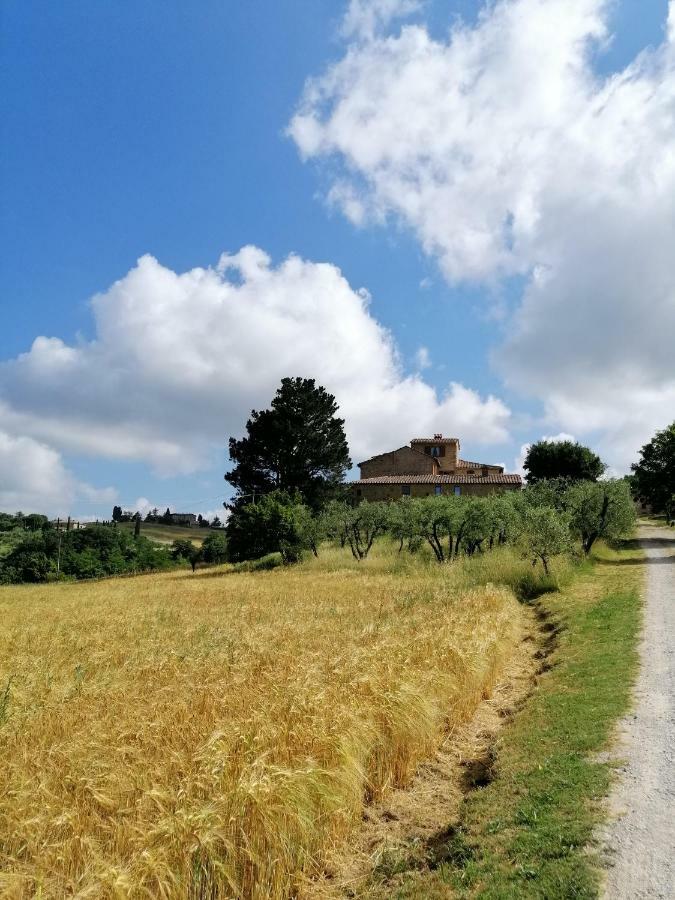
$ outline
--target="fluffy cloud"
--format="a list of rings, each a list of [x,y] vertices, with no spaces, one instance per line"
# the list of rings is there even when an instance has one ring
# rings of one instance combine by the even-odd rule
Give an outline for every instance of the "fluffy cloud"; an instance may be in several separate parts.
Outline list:
[[[55,516],[68,514],[73,502],[112,503],[116,498],[116,493],[112,488],[98,489],[77,480],[66,468],[59,453],[52,448],[29,437],[12,435],[0,430],[0,510],[47,513]]]
[[[420,370],[431,367],[431,358],[429,350],[426,346],[420,346],[415,355],[415,359],[417,366]]]
[[[516,275],[525,283],[521,304],[505,325],[506,335],[495,361],[511,386],[542,399],[549,424],[596,437],[610,460],[623,466],[652,431],[674,417],[675,271],[675,2],[671,1],[663,45],[644,51],[622,71],[601,79],[593,68],[593,56],[608,39],[609,0],[502,0],[485,6],[474,26],[456,25],[445,40],[434,40],[423,26],[408,26],[393,34],[370,33],[370,39],[352,42],[342,60],[308,84],[289,131],[304,158],[333,157],[338,163],[327,197],[357,224],[395,219],[411,229],[451,283],[463,280],[487,283]]]
[[[282,376],[313,377],[337,395],[355,461],[387,446],[400,444],[414,434],[453,430],[473,442],[500,442],[506,438],[510,412],[496,397],[483,398],[459,383],[450,383],[441,398],[419,375],[403,375],[392,338],[369,313],[367,292],[353,290],[335,266],[309,262],[292,255],[275,268],[263,250],[248,246],[235,255],[224,255],[217,267],[176,273],[145,255],[127,275],[92,301],[96,330],[95,340],[71,346],[56,338],[38,337],[28,352],[0,366],[0,414],[5,428],[67,451],[150,462],[161,473],[191,472],[213,458],[214,451],[222,453],[228,434],[239,434],[252,407],[266,406]]]
[[[342,34],[347,38],[370,39],[383,30],[395,19],[405,17],[418,10],[422,5],[421,0],[350,0],[342,25]]]

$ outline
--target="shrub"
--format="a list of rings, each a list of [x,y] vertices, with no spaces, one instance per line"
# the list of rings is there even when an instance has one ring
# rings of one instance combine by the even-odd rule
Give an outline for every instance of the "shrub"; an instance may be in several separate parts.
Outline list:
[[[226,561],[228,556],[228,551],[227,540],[224,534],[218,533],[211,533],[205,539],[202,544],[201,553],[201,557],[205,562],[215,564],[220,564]],[[192,554],[187,558],[192,560]]]
[[[193,572],[195,571],[197,563],[204,558],[203,552],[203,548],[198,548],[189,539],[175,539],[171,546],[171,555],[174,560],[178,562],[186,562],[190,564]]]
[[[228,521],[226,528],[229,556],[233,562],[259,558],[270,553],[279,552],[286,564],[298,561],[307,545],[307,516],[310,515],[299,501],[299,497],[290,495],[282,491],[273,491],[254,503],[241,504],[234,507]]]

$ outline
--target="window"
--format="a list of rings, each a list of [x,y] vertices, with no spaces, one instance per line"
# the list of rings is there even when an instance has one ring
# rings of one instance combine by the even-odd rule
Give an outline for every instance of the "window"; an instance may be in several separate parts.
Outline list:
[[[435,485],[434,490],[434,494],[438,496],[438,495],[442,495],[442,486],[440,485]]]
[[[440,447],[436,446],[432,447],[431,448],[431,456],[437,458],[440,456]]]
[[[401,490],[402,495],[405,496],[410,496],[411,490],[411,489],[410,485],[402,485]]]
[[[456,496],[460,496],[461,494],[461,487],[458,485],[454,487],[454,495]]]
[[[356,494],[359,498],[362,494],[362,491],[359,487],[356,491]]]

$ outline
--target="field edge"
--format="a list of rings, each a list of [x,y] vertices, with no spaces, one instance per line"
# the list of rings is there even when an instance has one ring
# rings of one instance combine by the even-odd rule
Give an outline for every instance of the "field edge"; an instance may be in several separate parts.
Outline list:
[[[491,780],[466,794],[457,820],[449,822],[422,861],[417,847],[398,852],[395,869],[374,878],[355,896],[404,900],[449,897],[512,900],[519,898],[597,898],[604,867],[596,841],[596,828],[608,815],[606,803],[617,768],[612,751],[616,724],[631,706],[632,690],[638,667],[638,645],[641,625],[644,558],[635,541],[627,541],[613,549],[603,545],[595,551],[593,560],[558,593],[544,595],[537,602],[553,652],[547,657],[535,691],[496,740]]]

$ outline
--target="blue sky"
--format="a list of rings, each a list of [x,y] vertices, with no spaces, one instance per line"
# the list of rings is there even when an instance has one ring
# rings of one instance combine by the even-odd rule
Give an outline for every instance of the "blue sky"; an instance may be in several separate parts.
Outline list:
[[[26,2],[11,0],[3,5],[0,118],[2,125],[2,329],[0,333],[0,432],[7,434],[5,470],[0,467],[0,498],[5,503],[38,503],[41,488],[11,468],[12,454],[32,454],[64,486],[46,501],[53,510],[80,515],[107,515],[110,498],[129,506],[142,497],[156,504],[215,510],[223,496],[224,446],[236,420],[222,412],[239,408],[234,386],[223,386],[223,405],[204,406],[204,417],[223,415],[220,447],[213,421],[190,472],[158,464],[150,447],[109,454],[104,443],[65,438],[56,424],[46,432],[37,421],[45,416],[38,398],[51,390],[65,431],[77,402],[48,366],[31,368],[29,385],[15,364],[39,336],[58,338],[70,349],[101,344],[89,301],[125,277],[145,253],[176,274],[216,265],[222,253],[236,254],[245,244],[260,247],[277,267],[292,253],[313,264],[325,262],[339,268],[353,291],[364,287],[371,296],[366,315],[392,333],[400,379],[416,375],[439,394],[439,409],[427,420],[445,433],[458,431],[462,422],[447,420],[440,400],[450,381],[463,385],[484,403],[491,394],[510,411],[509,421],[481,433],[480,419],[467,421],[462,449],[514,467],[521,445],[544,434],[568,432],[595,443],[618,469],[625,466],[629,450],[650,438],[649,427],[663,424],[672,381],[659,372],[644,387],[656,412],[635,432],[615,434],[611,412],[588,412],[587,419],[563,412],[576,402],[563,396],[551,412],[544,395],[522,387],[531,376],[503,359],[520,322],[514,320],[538,262],[534,252],[511,268],[482,261],[480,274],[447,261],[456,250],[433,232],[432,215],[410,214],[409,196],[393,198],[373,186],[380,174],[357,160],[354,133],[337,137],[327,151],[306,146],[288,127],[302,105],[306,79],[327,77],[349,52],[362,55],[365,67],[390,39],[398,41],[405,19],[384,20],[375,36],[346,36],[341,26],[348,4],[323,0],[173,3],[123,0],[114,4]],[[663,44],[668,2],[623,0],[601,11],[613,39],[593,43],[589,69],[600,82],[623,70],[645,47]],[[444,47],[450,47],[449,27],[463,19],[466,30],[481,28],[475,2],[430,1],[413,10],[408,22]],[[333,186],[350,180],[366,195],[372,212],[355,224],[340,203],[326,200]],[[256,391],[241,398],[243,409],[267,403],[277,375],[264,379],[270,349],[261,345],[260,358],[245,361],[256,369]],[[385,440],[407,441],[418,421],[398,412],[376,432]],[[344,80],[323,106],[307,113],[328,134],[332,112],[354,86]],[[123,414],[111,412],[107,442],[123,441],[133,420],[132,398]],[[177,396],[175,409],[166,408],[166,423],[199,439],[199,419],[184,421]],[[588,374],[576,397],[604,389]],[[101,402],[90,399],[77,410],[78,427],[87,428],[86,410]],[[582,17],[605,5],[574,0]],[[356,447],[376,451],[375,441],[359,433]],[[96,382],[108,355],[82,377]],[[465,228],[460,201],[452,231]],[[170,392],[163,390],[155,401],[171,407]],[[419,366],[422,346],[431,364]],[[349,367],[349,344],[344,345],[344,366]]]

